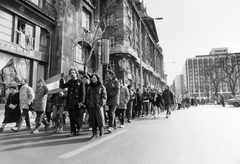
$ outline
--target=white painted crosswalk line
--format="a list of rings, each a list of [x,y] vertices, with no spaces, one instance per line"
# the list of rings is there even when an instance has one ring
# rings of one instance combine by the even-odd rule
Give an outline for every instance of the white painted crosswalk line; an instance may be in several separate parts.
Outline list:
[[[130,129],[124,129],[120,131],[109,135],[109,136],[102,138],[98,140],[87,145],[73,151],[62,155],[60,156],[59,157],[59,158],[63,158],[66,159],[76,155],[87,150],[100,144],[117,136],[129,130]]]

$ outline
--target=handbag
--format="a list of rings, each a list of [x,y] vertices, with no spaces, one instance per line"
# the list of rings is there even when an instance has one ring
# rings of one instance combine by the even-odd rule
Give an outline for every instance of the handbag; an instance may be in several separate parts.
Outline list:
[[[14,105],[10,103],[9,106],[9,108],[14,109],[16,108],[16,105]]]
[[[32,101],[29,106],[29,111],[33,111],[34,109],[34,103]]]

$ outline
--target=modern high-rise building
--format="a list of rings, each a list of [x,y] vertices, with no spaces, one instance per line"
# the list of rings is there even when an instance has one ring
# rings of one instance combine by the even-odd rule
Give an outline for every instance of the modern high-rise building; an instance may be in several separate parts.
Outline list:
[[[227,48],[218,48],[216,49],[212,49],[209,55],[199,55],[193,58],[188,58],[185,62],[185,63],[182,74],[184,75],[184,80],[187,92],[189,96],[206,97],[213,97],[214,95],[214,90],[212,86],[211,80],[208,75],[207,77],[206,74],[206,68],[210,68],[209,66],[219,65],[221,60],[226,57],[226,55],[230,57],[229,65],[228,65],[230,69],[231,63],[231,56],[239,56],[239,53],[230,53]],[[229,85],[223,81],[221,81],[221,82],[218,89],[218,93],[222,93],[228,96],[231,95],[231,90]],[[239,94],[240,88],[239,77],[237,77],[237,84],[235,88],[235,92]],[[220,74],[216,74],[213,76],[223,76],[225,75],[224,71],[220,68],[219,69]],[[237,65],[235,69],[237,72],[240,68],[239,65]],[[238,75],[238,73],[235,74]]]
[[[174,85],[173,83],[174,87],[173,88],[175,89],[173,90],[176,95],[181,95],[181,96],[186,94],[186,87],[184,81],[184,75],[182,74],[178,75],[174,78]]]

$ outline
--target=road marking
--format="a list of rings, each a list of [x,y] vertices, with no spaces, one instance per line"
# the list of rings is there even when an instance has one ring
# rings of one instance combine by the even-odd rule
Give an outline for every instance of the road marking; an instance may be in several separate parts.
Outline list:
[[[130,129],[124,129],[120,131],[115,133],[111,134],[108,136],[96,141],[89,144],[73,151],[62,155],[58,157],[60,158],[64,158],[66,159],[76,155],[85,151],[102,143],[123,133],[129,130]]]

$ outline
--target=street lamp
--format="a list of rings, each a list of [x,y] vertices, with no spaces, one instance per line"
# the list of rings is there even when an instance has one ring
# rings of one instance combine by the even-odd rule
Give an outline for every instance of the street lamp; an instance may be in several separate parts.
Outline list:
[[[142,91],[143,89],[143,76],[142,63],[143,65],[142,60],[142,55],[143,57],[142,48],[142,40],[141,42],[142,36],[142,29],[141,31],[142,27],[142,21],[145,20],[152,20],[152,21],[156,20],[160,20],[164,19],[162,17],[154,18],[147,16],[145,16],[141,17],[140,15],[140,29],[139,27],[140,31],[140,42],[139,46],[140,52],[140,87]]]

